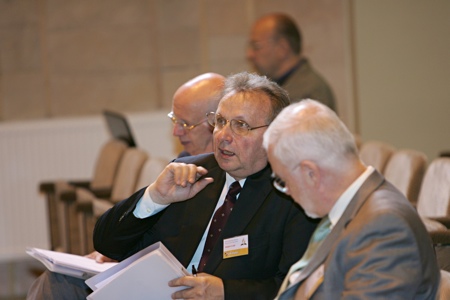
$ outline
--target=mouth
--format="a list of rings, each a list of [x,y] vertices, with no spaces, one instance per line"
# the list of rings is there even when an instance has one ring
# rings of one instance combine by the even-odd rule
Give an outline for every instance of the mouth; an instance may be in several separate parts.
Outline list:
[[[230,157],[235,155],[235,153],[224,149],[219,149],[220,153],[224,156]]]

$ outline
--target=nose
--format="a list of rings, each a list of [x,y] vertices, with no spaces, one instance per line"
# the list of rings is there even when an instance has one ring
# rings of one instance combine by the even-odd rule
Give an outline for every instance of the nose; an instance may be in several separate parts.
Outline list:
[[[248,46],[247,45],[246,54],[246,59],[249,61],[253,61],[254,55],[254,51],[252,47]]]
[[[184,127],[177,123],[173,125],[173,130],[172,132],[173,136],[181,136],[185,134],[185,130]]]
[[[229,143],[233,140],[233,133],[229,122],[228,122],[220,129],[215,129],[214,132],[215,139],[220,143],[220,142],[225,141]]]

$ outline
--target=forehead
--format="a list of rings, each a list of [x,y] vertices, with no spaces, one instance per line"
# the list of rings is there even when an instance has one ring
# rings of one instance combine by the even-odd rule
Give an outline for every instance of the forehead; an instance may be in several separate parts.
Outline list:
[[[274,24],[273,20],[269,19],[265,19],[258,21],[253,27],[251,33],[251,39],[269,38],[273,36],[274,34]]]
[[[255,120],[262,119],[266,120],[269,116],[271,112],[271,104],[270,100],[268,96],[262,92],[242,92],[225,96],[220,102],[217,112],[229,119],[233,118],[237,118],[245,120]]]

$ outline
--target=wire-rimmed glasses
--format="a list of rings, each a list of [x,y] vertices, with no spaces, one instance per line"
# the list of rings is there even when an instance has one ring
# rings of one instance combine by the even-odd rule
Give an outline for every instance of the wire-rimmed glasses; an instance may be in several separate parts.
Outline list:
[[[250,132],[249,131],[269,126],[268,124],[260,126],[252,127],[244,121],[236,119],[228,120],[221,115],[213,112],[210,112],[206,114],[208,123],[219,130],[223,129],[229,122],[231,130],[235,133],[235,134],[243,136],[248,134]]]

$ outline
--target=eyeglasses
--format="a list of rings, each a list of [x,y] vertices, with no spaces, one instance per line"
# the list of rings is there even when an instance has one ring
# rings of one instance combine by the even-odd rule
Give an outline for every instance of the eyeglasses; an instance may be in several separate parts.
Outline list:
[[[219,130],[223,129],[226,125],[228,123],[230,123],[230,127],[233,133],[243,136],[248,135],[249,131],[269,126],[270,125],[264,125],[255,127],[251,127],[244,121],[235,119],[229,120],[228,120],[219,114],[213,113],[215,112],[211,112],[206,114],[208,123],[212,126]]]
[[[166,115],[169,117],[174,125],[179,125],[183,127],[183,129],[189,131],[206,121],[206,119],[204,119],[200,122],[196,124],[192,125],[187,124],[185,121],[177,119],[172,111]]]
[[[274,173],[273,172],[271,176],[274,180],[273,181],[273,186],[279,191],[283,193],[287,193],[288,192],[288,188],[286,185],[285,181],[284,181],[280,178]]]

